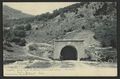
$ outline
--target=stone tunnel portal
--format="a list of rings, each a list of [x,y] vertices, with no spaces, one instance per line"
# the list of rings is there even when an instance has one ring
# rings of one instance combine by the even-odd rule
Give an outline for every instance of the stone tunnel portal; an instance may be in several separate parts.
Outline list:
[[[84,57],[85,57],[84,49],[84,45],[83,41],[85,40],[79,40],[75,39],[77,40],[73,39],[75,40],[71,39],[63,39],[61,40],[55,40],[54,43],[54,52],[52,56],[53,56],[53,59],[58,60],[79,60]]]

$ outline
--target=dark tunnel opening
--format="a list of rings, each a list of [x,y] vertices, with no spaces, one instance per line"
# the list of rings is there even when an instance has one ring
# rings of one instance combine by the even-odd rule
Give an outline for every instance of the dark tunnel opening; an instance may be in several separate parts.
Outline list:
[[[71,46],[64,46],[66,47],[62,48],[60,55],[60,59],[63,60],[77,60],[77,51],[75,47]]]

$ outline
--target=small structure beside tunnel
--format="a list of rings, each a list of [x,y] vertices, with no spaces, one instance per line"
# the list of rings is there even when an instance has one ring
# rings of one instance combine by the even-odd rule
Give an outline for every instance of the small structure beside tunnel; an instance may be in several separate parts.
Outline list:
[[[80,59],[85,57],[86,56],[85,53],[84,44],[84,40],[79,40],[75,39],[77,40],[73,39],[61,39],[63,40],[58,40],[54,41],[54,48],[53,59],[60,60],[80,60]]]

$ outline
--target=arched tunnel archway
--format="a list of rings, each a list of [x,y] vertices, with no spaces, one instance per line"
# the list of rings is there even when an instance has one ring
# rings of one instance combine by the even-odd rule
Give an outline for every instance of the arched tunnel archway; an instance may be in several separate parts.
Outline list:
[[[60,55],[60,59],[63,60],[77,60],[77,51],[75,47],[71,46],[64,46],[66,47],[62,48]]]

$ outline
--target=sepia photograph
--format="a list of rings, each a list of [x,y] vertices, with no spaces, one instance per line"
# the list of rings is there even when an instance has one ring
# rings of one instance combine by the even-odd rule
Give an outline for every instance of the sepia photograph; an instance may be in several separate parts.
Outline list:
[[[3,75],[6,76],[113,76],[113,77],[117,76],[117,40],[117,2],[3,2],[3,58]]]

